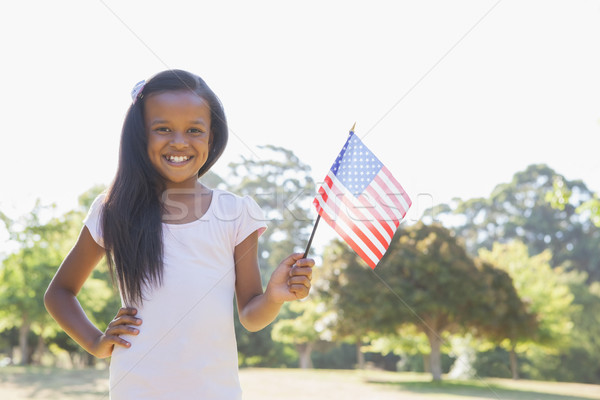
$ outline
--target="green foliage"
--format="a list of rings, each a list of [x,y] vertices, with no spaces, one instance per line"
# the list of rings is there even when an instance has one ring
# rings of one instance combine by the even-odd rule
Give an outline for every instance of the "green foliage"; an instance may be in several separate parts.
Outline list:
[[[539,348],[532,348],[527,353],[527,357],[528,363],[523,366],[524,376],[529,379],[554,381],[569,382],[596,383],[600,382],[600,367],[598,361],[597,353],[589,353],[582,347],[578,346],[574,346],[566,352],[549,353]]]
[[[403,357],[421,355],[430,353],[430,344],[425,334],[416,325],[408,324],[397,328],[395,332],[384,335],[374,335],[371,339],[371,344],[366,348],[368,350],[385,354],[391,353],[400,355]]]
[[[80,196],[80,208],[58,216],[52,216],[53,207],[42,207],[39,202],[29,214],[17,221],[8,221],[8,226],[12,241],[18,242],[19,249],[4,259],[0,273],[0,331],[14,327],[19,328],[22,351],[28,347],[24,340],[30,331],[40,335],[46,340],[53,342],[70,351],[79,351],[78,347],[69,339],[63,333],[46,311],[43,302],[43,296],[52,278],[66,255],[75,242],[81,228],[84,216],[93,200],[104,187],[95,187]],[[103,262],[85,283],[79,295],[79,300],[90,319],[102,329],[109,323],[120,306],[119,297],[111,287],[106,266]]]
[[[385,314],[377,302],[377,297],[383,288],[371,271],[346,244],[336,239],[329,244],[324,252],[323,263],[314,279],[316,288],[321,295],[327,307],[332,313],[332,317],[329,321],[329,329],[332,334],[332,340],[338,341],[342,340],[354,343],[359,340],[366,340],[371,332],[379,332],[382,322],[386,320],[389,315]]]
[[[553,181],[553,186],[552,191],[548,191],[545,196],[545,200],[550,203],[553,208],[563,211],[568,203],[569,205],[569,200],[573,192],[565,185],[564,181],[560,176],[556,176]]]
[[[568,338],[573,326],[570,316],[572,309],[573,296],[568,286],[560,281],[561,269],[552,269],[550,265],[551,253],[547,250],[534,256],[530,256],[526,245],[518,240],[507,244],[495,243],[491,251],[482,248],[479,253],[480,258],[506,271],[512,278],[519,297],[528,303],[529,311],[537,316],[537,326],[534,335],[528,338],[522,335],[517,335],[514,339],[518,344],[518,350],[524,351],[534,343],[539,346],[544,346],[548,352],[569,345]]]
[[[323,278],[326,284],[321,291],[330,308],[338,314],[332,328],[338,338],[374,337],[369,349],[407,354],[419,349],[431,353],[431,368],[435,379],[440,379],[442,347],[450,334],[463,333],[470,329],[477,329],[484,334],[494,334],[498,341],[507,336],[496,325],[499,318],[506,320],[523,308],[508,276],[484,263],[476,263],[467,253],[463,245],[451,231],[439,225],[426,225],[419,223],[397,232],[386,254],[375,271],[370,270],[343,242],[335,241],[327,248],[324,257]],[[425,339],[428,343],[428,350],[424,349]]]
[[[311,297],[308,300],[285,303],[290,311],[288,318],[279,318],[277,322],[273,325],[272,334],[272,338],[276,341],[284,343],[295,344],[314,343],[320,339],[319,330],[316,325],[323,316],[323,309],[318,307],[318,305]]]
[[[507,350],[501,347],[497,347],[490,350],[477,353],[475,360],[472,367],[476,370],[479,377],[490,377],[509,378],[512,376],[509,364],[509,354]]]
[[[574,297],[572,310],[570,315],[573,322],[573,328],[570,333],[571,343],[568,348],[563,348],[551,353],[534,349],[527,354],[530,361],[530,367],[527,371],[531,377],[562,381],[568,381],[592,383],[600,383],[600,362],[597,356],[600,352],[600,340],[598,334],[600,330],[600,283],[595,282],[590,285],[586,283],[587,279],[586,274],[582,272],[573,271],[560,275],[559,280],[568,286]]]
[[[299,353],[300,368],[313,368],[311,355],[316,343],[320,340],[321,332],[319,325],[324,326],[320,321],[325,316],[325,310],[322,305],[315,301],[314,295],[305,300],[291,302],[284,304],[288,312],[286,317],[281,318],[273,325],[272,332],[272,337],[274,341],[287,344],[293,344]]]
[[[523,365],[521,372],[529,376],[589,381],[594,375],[599,383],[600,376],[597,372],[600,362],[594,360],[593,354],[598,354],[597,338],[600,327],[595,318],[595,301],[589,290],[600,277],[600,231],[594,219],[598,212],[598,197],[588,189],[582,181],[568,180],[545,165],[531,165],[523,171],[515,174],[511,182],[498,185],[488,198],[480,198],[468,200],[455,199],[450,204],[437,206],[435,212],[438,219],[454,229],[464,240],[471,254],[478,254],[480,247],[491,251],[494,243],[506,244],[516,240],[525,244],[528,250],[528,256],[545,253],[546,261],[557,273],[556,279],[563,282],[562,289],[555,289],[558,302],[571,300],[571,305],[544,322],[537,312],[548,313],[549,304],[540,304],[536,311],[528,294],[524,295],[518,290],[518,294],[527,306],[526,313],[520,313],[522,322],[527,322],[527,316],[537,315],[536,324],[518,334],[519,350],[528,350],[519,357]],[[512,318],[502,322],[498,319],[498,327],[510,328],[516,321]],[[564,278],[577,273],[580,284],[564,282]],[[560,292],[564,290],[565,283],[574,297],[567,294],[561,299]],[[529,290],[541,290],[541,281],[531,284]],[[581,359],[580,366],[570,360],[577,353]],[[538,351],[532,344],[539,341],[544,348]],[[505,349],[510,348],[510,340],[501,341]],[[579,317],[582,309],[586,309],[585,317]],[[527,338],[528,331],[536,333]],[[516,325],[527,328],[527,323]],[[486,336],[494,333],[487,329]],[[517,287],[517,280],[511,275]],[[552,364],[557,368],[547,368]]]
[[[556,176],[554,180],[552,191],[546,192],[545,200],[550,203],[553,208],[560,210],[564,210],[565,206],[569,204],[577,206],[576,211],[578,213],[584,215],[585,218],[589,218],[596,227],[600,227],[600,199],[596,193],[594,193],[592,198],[582,202],[579,205],[571,203],[573,192],[565,183],[564,178],[560,176]]]
[[[30,213],[19,221],[11,221],[8,226],[11,239],[19,244],[19,249],[4,259],[0,271],[0,330],[10,329],[14,327],[19,329],[19,339],[23,363],[29,362],[29,353],[27,337],[32,330],[43,336],[51,335],[56,332],[57,328],[53,321],[47,313],[43,301],[43,295],[48,285],[68,248],[66,240],[62,233],[69,232],[74,219],[68,214],[62,218],[51,217],[47,222],[42,222],[42,214],[49,211],[38,202]]]
[[[597,250],[600,246],[600,230],[576,211],[577,207],[594,198],[593,194],[582,181],[569,181],[545,165],[531,165],[524,171],[516,173],[511,182],[497,185],[489,198],[481,198],[466,200],[455,199],[452,204],[438,206],[434,211],[438,219],[454,229],[459,237],[464,238],[468,250],[475,255],[480,247],[491,249],[494,242],[505,243],[518,239],[525,243],[532,254],[538,254],[547,249],[551,250],[552,258],[549,263],[555,268],[568,262],[574,268],[588,273],[589,280],[600,280],[600,254]],[[557,182],[562,182],[562,195],[554,203],[562,207],[554,208],[548,201],[548,193],[557,191]],[[565,201],[568,193],[570,200]]]
[[[596,193],[593,198],[581,204],[576,210],[579,213],[589,217],[592,222],[596,227],[600,227],[600,197],[599,199]]]
[[[388,315],[396,317],[385,320],[393,330],[406,323],[413,323],[426,334],[432,330],[436,332],[448,331],[453,332],[462,332],[464,328],[480,321],[482,314],[480,307],[483,303],[482,297],[487,289],[482,280],[480,270],[451,231],[438,225],[425,225],[421,223],[397,232],[391,245],[376,271],[392,290],[382,291],[379,300],[380,308],[388,309]],[[399,297],[404,304],[400,306]]]
[[[272,324],[257,332],[250,332],[244,329],[239,321],[236,308],[236,314],[234,320],[235,325],[238,354],[239,367],[293,367],[297,365],[298,359],[298,355],[293,345],[273,341],[271,337],[272,335],[273,324]]]
[[[353,369],[357,362],[356,346],[349,343],[342,342],[340,343],[334,343],[322,349],[318,349],[312,353],[313,364],[315,368],[332,369]]]
[[[522,299],[515,288],[513,278],[504,270],[497,268],[495,264],[486,261],[478,260],[484,283],[489,289],[484,292],[481,304],[483,313],[480,320],[477,324],[474,331],[494,345],[502,343],[510,349],[517,342],[534,339],[538,326],[537,316]]]

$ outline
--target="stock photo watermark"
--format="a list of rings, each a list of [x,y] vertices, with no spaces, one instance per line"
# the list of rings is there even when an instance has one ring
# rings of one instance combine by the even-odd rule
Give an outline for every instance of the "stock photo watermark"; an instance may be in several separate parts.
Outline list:
[[[268,215],[240,207],[229,207],[235,204],[236,195],[228,192],[216,191],[204,194],[199,194],[193,189],[166,189],[161,196],[162,203],[170,209],[170,213],[163,217],[164,221],[176,221],[192,215],[197,219],[209,220],[214,218],[220,221],[231,222],[243,217],[248,217],[256,221],[269,222],[278,222],[291,218],[297,221],[310,222],[315,220],[307,212],[312,206],[313,198],[320,195],[304,189],[295,192],[267,191],[254,193],[252,197],[267,211]],[[379,198],[365,193],[355,196],[349,193],[338,193],[328,196],[327,203],[336,208],[347,217],[356,222],[390,222],[400,220],[404,222],[415,223],[424,219],[437,222],[433,214],[434,198],[430,193],[418,193],[411,204],[404,208],[395,204],[390,198],[403,196],[405,192],[390,192]],[[198,201],[198,197],[210,197],[208,208],[200,206],[205,202]],[[190,201],[190,196],[194,197],[194,201]],[[407,212],[410,206],[411,212]]]

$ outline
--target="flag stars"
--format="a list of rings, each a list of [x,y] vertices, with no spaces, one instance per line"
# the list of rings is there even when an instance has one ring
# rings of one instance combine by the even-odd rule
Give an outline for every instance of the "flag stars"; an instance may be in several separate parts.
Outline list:
[[[360,140],[360,139],[352,133],[342,150],[337,157],[331,169],[332,173],[336,175],[339,181],[352,193],[357,196],[361,194],[371,182],[382,167],[381,163]]]

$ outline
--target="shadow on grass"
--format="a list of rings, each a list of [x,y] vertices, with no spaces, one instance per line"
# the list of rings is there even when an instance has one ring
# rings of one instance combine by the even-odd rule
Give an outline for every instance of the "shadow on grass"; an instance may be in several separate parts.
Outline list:
[[[9,367],[0,369],[0,384],[7,383],[13,384],[26,389],[28,393],[28,398],[34,398],[43,391],[52,391],[63,394],[65,399],[70,399],[99,398],[105,397],[108,399],[107,371],[88,369],[79,369],[67,370],[55,368],[41,367]]]
[[[377,384],[396,387],[400,390],[423,394],[446,394],[455,396],[472,397],[494,400],[590,400],[591,398],[587,397],[548,393],[525,390],[511,389],[494,384],[490,384],[486,382],[458,381],[426,382],[422,381],[407,381],[399,382],[395,381],[373,380],[365,380],[370,384]]]

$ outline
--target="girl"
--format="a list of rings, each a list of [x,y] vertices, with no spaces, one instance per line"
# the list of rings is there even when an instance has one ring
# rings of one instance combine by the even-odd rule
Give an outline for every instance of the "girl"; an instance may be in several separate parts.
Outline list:
[[[93,202],[75,246],[66,257],[46,291],[44,299],[48,311],[64,330],[89,353],[101,358],[112,356],[110,366],[110,391],[112,399],[241,399],[233,318],[233,300],[235,292],[240,321],[250,331],[261,330],[275,319],[283,302],[305,298],[310,291],[313,261],[295,253],[285,259],[273,273],[263,294],[258,265],[257,240],[266,227],[262,212],[254,200],[204,186],[198,180],[220,157],[227,143],[228,131],[222,104],[201,78],[182,70],[168,70],[133,88],[133,103],[128,110],[122,130],[118,171],[109,189]],[[76,297],[92,270],[105,254],[118,284],[123,305],[104,333],[96,328],[86,316]]]

